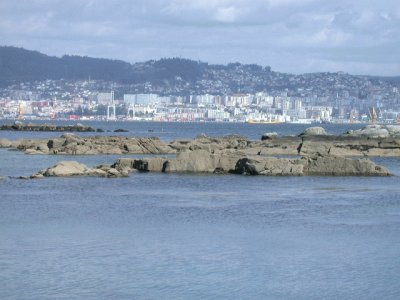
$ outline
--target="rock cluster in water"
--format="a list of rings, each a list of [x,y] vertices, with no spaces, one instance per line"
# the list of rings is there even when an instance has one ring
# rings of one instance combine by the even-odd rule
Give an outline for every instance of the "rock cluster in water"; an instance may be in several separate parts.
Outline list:
[[[4,125],[0,126],[0,130],[21,131],[36,131],[59,132],[93,132],[97,131],[99,132],[103,130],[98,130],[92,127],[84,125],[79,123],[75,125],[65,125],[43,124],[36,124],[30,123],[26,124],[19,121],[17,121],[13,124],[9,125]]]
[[[383,176],[389,175],[388,170],[375,164],[368,160],[354,160],[345,157],[352,156],[400,156],[400,126],[382,126],[374,125],[338,136],[328,135],[322,127],[310,127],[298,136],[279,137],[276,133],[268,133],[263,136],[261,141],[251,141],[245,137],[234,135],[222,137],[210,137],[201,135],[192,140],[178,140],[166,143],[157,138],[136,138],[116,136],[100,136],[82,137],[76,134],[66,133],[57,138],[38,140],[26,140],[11,141],[4,139],[0,139],[0,147],[14,148],[23,151],[28,154],[77,155],[118,154],[177,154],[175,158],[154,157],[143,159],[121,159],[112,165],[105,165],[95,168],[86,168],[76,174],[109,177],[118,177],[125,176],[131,171],[159,172],[228,173],[258,175],[358,175],[368,176],[372,175]],[[49,171],[39,172],[36,177],[57,176]]]
[[[208,173],[225,174],[229,173],[245,175],[290,176],[305,176],[309,175],[318,176],[391,176],[390,172],[385,168],[376,164],[368,159],[352,159],[341,157],[325,156],[293,158],[261,157],[248,157],[242,154],[235,152],[226,152],[214,153],[204,150],[196,150],[192,151],[185,151],[178,154],[176,158],[170,158],[156,157],[140,159],[126,158],[122,158],[118,160],[112,165],[104,165],[93,168],[89,168],[84,165],[74,161],[66,162],[61,162],[50,168],[41,171],[31,176],[31,178],[38,178],[56,176],[90,176],[113,177],[124,177],[133,171],[148,172],[179,173]]]
[[[178,140],[166,143],[157,138],[134,138],[122,136],[100,136],[82,137],[76,134],[66,133],[59,138],[45,139],[25,139],[14,141],[10,141],[6,139],[0,139],[0,147],[13,148],[23,151],[28,154],[94,155],[99,154],[162,154],[177,153],[187,150],[194,150],[201,149],[210,151],[239,150],[247,155],[271,156],[276,155],[290,155],[313,156],[317,155],[350,156],[400,156],[400,127],[393,125],[382,126],[378,125],[371,125],[359,130],[349,132],[339,136],[329,135],[321,127],[310,127],[298,136],[286,136],[280,137],[275,133],[268,133],[263,135],[261,141],[253,141],[241,136],[211,137],[202,135],[192,140]]]
[[[166,154],[174,151],[169,146],[156,137],[146,138],[132,138],[121,136],[102,136],[82,137],[78,135],[70,133],[65,133],[60,138],[42,139],[23,139],[12,142],[6,139],[0,139],[0,147],[14,148],[23,151],[27,154],[77,155],[119,154]]]

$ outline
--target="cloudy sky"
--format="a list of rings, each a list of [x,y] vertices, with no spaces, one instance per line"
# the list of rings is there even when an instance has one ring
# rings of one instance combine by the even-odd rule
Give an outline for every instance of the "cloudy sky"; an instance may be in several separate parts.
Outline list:
[[[165,57],[182,57],[214,63],[242,62],[269,65],[276,71],[299,73],[322,71],[343,71],[353,74],[400,75],[400,0],[233,0],[229,1],[219,0],[67,0],[0,0],[0,43],[39,51],[51,55],[75,54],[96,57],[114,58],[134,62]]]

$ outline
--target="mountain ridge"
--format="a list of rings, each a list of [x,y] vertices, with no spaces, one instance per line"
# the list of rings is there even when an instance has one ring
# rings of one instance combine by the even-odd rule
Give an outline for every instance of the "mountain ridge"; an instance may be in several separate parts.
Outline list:
[[[0,87],[20,82],[42,81],[47,79],[56,80],[64,79],[71,80],[84,80],[90,78],[94,80],[101,80],[128,85],[144,86],[138,90],[146,91],[145,85],[151,86],[150,92],[165,93],[190,93],[194,92],[220,94],[232,92],[254,92],[268,90],[290,90],[314,88],[321,82],[325,85],[329,85],[333,78],[337,85],[349,90],[355,81],[361,85],[364,81],[379,82],[384,81],[389,84],[400,84],[400,76],[389,77],[358,75],[352,75],[341,72],[318,72],[301,74],[297,75],[272,71],[271,67],[254,64],[229,63],[225,65],[208,63],[184,58],[165,58],[143,62],[131,63],[120,60],[73,55],[64,55],[60,57],[46,55],[40,52],[12,46],[0,46]]]

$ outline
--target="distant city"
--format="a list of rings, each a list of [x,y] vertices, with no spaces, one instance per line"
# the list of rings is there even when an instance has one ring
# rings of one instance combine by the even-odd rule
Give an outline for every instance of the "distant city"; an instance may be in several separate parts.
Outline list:
[[[343,123],[352,122],[370,122],[372,109],[378,112],[379,122],[396,123],[400,118],[400,95],[398,87],[387,88],[382,91],[377,91],[371,96],[361,100],[351,96],[350,91],[332,96],[321,96],[316,93],[306,96],[292,96],[286,90],[269,92],[263,91],[254,93],[233,93],[221,95],[202,94],[198,95],[160,95],[153,93],[122,93],[116,84],[94,81],[45,80],[40,82],[32,83],[22,83],[16,86],[10,86],[1,90],[0,113],[1,118],[32,120],[39,119],[99,120],[131,120],[164,121],[205,121],[271,123],[292,122],[296,123],[335,122]],[[105,91],[105,86],[113,86],[113,90]]]
[[[235,63],[226,65],[214,65],[182,59],[166,59],[133,64],[109,60],[74,57],[52,58],[39,53],[12,47],[2,47],[0,53],[3,73],[0,77],[0,118],[32,120],[39,119],[88,120],[164,121],[193,122],[213,121],[220,122],[277,123],[285,122],[302,123],[325,122],[347,123],[356,122],[370,122],[374,117],[380,122],[397,124],[400,120],[400,78],[392,78],[348,75],[342,72],[330,73],[316,73],[297,75],[274,72],[268,67]],[[116,79],[109,79],[113,74],[106,74],[108,69],[113,69]],[[25,62],[16,66],[15,60]]]

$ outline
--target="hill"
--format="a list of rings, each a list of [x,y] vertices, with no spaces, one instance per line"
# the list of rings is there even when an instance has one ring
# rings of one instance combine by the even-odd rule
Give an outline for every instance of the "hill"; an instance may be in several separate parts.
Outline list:
[[[90,78],[94,80],[103,80],[109,82],[115,82],[125,86],[127,91],[146,92],[152,92],[160,94],[221,94],[237,92],[252,93],[263,91],[286,91],[294,95],[303,95],[335,93],[342,91],[348,91],[358,97],[363,97],[362,90],[365,86],[389,86],[399,84],[399,77],[354,76],[340,72],[336,73],[314,73],[297,75],[281,73],[272,71],[270,67],[251,64],[232,63],[225,65],[212,65],[208,63],[179,58],[167,58],[131,64],[120,60],[105,59],[66,55],[61,57],[48,56],[38,52],[15,47],[3,46],[0,50],[0,86],[6,86],[23,82],[41,81],[46,79],[57,80],[63,79],[76,81]]]

